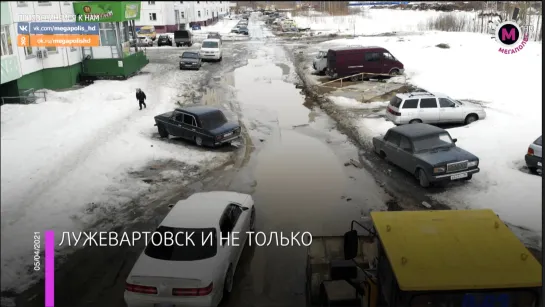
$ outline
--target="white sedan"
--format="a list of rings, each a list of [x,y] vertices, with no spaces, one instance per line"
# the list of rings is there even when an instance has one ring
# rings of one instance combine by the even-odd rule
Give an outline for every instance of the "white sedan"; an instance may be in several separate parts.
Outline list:
[[[156,232],[161,233],[163,238],[162,243],[152,237],[127,277],[124,298],[128,307],[209,307],[216,307],[221,301],[224,295],[232,290],[235,271],[248,237],[248,231],[253,231],[255,227],[255,214],[254,201],[250,195],[233,192],[218,191],[193,194],[188,198],[177,203],[157,228]],[[172,247],[165,243],[164,237],[176,238]],[[223,239],[233,235],[237,238],[228,242]]]

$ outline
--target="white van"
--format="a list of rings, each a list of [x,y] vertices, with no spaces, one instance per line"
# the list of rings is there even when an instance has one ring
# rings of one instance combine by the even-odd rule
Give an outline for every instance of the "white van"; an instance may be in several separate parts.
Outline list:
[[[320,74],[325,74],[325,73],[327,66],[327,51],[323,50],[322,51],[321,50],[313,61],[313,68]]]
[[[200,56],[202,60],[203,61],[210,60],[217,61],[221,61],[222,59],[222,55],[221,40],[217,39],[205,39],[202,43],[200,51]]]

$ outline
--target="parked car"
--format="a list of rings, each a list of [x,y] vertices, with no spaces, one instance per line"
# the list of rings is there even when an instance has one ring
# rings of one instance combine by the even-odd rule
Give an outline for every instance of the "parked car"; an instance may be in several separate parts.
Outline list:
[[[238,34],[239,32],[239,26],[234,26],[236,27],[232,28],[231,33],[233,33]]]
[[[222,41],[222,35],[221,37],[220,33],[216,32],[211,32],[207,35],[207,39],[219,39],[221,43]]]
[[[179,30],[174,32],[174,39],[176,46],[176,47],[185,46],[189,46],[189,47],[193,45],[193,36],[190,30]]]
[[[477,104],[469,102],[462,102],[451,98],[446,95],[437,93],[417,92],[403,94],[397,94],[391,100],[386,111],[386,118],[391,121],[396,125],[418,123],[432,123],[436,124],[449,123],[463,123],[468,124],[486,118],[486,113],[483,107]]]
[[[427,124],[419,123],[419,124],[399,126],[389,129],[384,137],[373,137],[374,151],[381,157],[414,175],[422,187],[427,187],[434,183],[458,180],[470,180],[475,173],[479,172],[479,159],[474,155],[456,146],[457,139],[452,139],[450,135],[446,130]]]
[[[186,51],[180,57],[180,60],[181,58],[179,65],[180,70],[190,69],[199,70],[201,67],[201,60],[200,56],[198,52]]]
[[[222,59],[222,54],[221,41],[218,39],[204,39],[201,45],[200,54],[202,60],[206,60],[221,61]]]
[[[158,47],[163,46],[172,46],[173,44],[172,39],[170,36],[166,35],[160,35],[158,38],[157,43]]]
[[[157,36],[156,30],[154,26],[143,26],[137,31],[137,35],[140,37],[144,36],[149,38],[153,41],[155,41]]]
[[[249,35],[249,31],[247,27],[245,26],[240,26],[238,30],[238,33],[241,34],[245,35]]]
[[[541,136],[535,140],[528,148],[527,154],[526,154],[525,158],[528,169],[534,174],[538,172],[538,170],[542,172],[542,164],[543,160],[542,153],[542,136]]]
[[[352,76],[351,80],[356,81],[360,79],[360,76],[353,76],[360,73],[368,73],[372,77],[381,74],[392,76],[403,74],[404,70],[404,65],[391,54],[387,49],[380,47],[361,47],[350,47],[331,49],[328,50],[327,61],[327,74],[333,79]]]
[[[241,126],[237,123],[229,122],[224,114],[220,109],[202,106],[194,106],[190,107],[178,108],[173,111],[162,114],[155,117],[156,124],[159,134],[163,139],[171,135],[177,137],[181,137],[195,142],[199,146],[204,146],[215,147],[230,143],[238,139],[241,135]]]
[[[157,306],[218,306],[224,296],[232,292],[235,273],[243,250],[249,237],[249,232],[255,230],[256,212],[252,196],[240,193],[223,191],[194,193],[188,198],[177,203],[158,226],[149,242],[135,263],[126,280],[124,299],[128,307]],[[176,243],[168,244],[164,238],[171,238]],[[161,240],[157,239],[156,233],[161,234]]]
[[[319,51],[318,55],[316,57],[313,61],[313,68],[320,74],[325,74],[325,72],[327,68],[327,51]]]
[[[198,24],[196,24],[192,26],[191,29],[194,30],[201,30],[201,26]]]
[[[140,36],[142,37],[138,37],[135,43],[137,47],[149,47],[153,46],[153,41],[150,37],[144,36]]]

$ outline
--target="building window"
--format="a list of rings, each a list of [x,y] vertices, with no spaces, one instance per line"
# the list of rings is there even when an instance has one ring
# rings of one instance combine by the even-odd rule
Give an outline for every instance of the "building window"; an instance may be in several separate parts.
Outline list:
[[[51,47],[47,47],[44,49],[46,49],[48,53],[57,53],[58,51],[57,47],[55,46]]]
[[[183,4],[183,1],[180,1],[180,4]]]
[[[185,17],[184,12],[181,12],[181,18],[184,19]]]
[[[67,1],[64,1],[64,5],[66,6],[71,5],[71,2]]]
[[[12,45],[10,32],[9,25],[6,25],[1,27],[1,56],[13,54],[13,50]]]
[[[34,53],[33,47],[24,47],[25,56],[28,58],[30,57],[34,57],[35,56]]]
[[[51,6],[51,2],[49,1],[38,1],[38,5],[41,6]]]
[[[197,4],[201,3],[199,2],[201,1],[197,1]]]
[[[223,12],[222,8],[220,8],[220,12]]]
[[[155,5],[155,1],[148,1],[148,4],[151,5]]]
[[[77,51],[79,49],[76,47],[71,46],[70,49],[71,52]]]
[[[117,38],[115,30],[113,23],[109,22],[105,22],[103,23],[99,23],[99,27],[101,46],[116,46],[117,44]]]
[[[129,26],[127,21],[123,21],[125,22],[120,23],[120,32],[119,30],[120,36],[120,42],[123,43],[128,42],[130,39],[129,30]]]
[[[24,7],[28,6],[28,5],[26,1],[17,1],[17,6],[20,7]]]
[[[149,20],[152,21],[156,21],[157,19],[156,13],[149,13]]]
[[[209,16],[209,10],[207,10],[207,16]]]
[[[201,17],[201,11],[198,11],[198,17]]]

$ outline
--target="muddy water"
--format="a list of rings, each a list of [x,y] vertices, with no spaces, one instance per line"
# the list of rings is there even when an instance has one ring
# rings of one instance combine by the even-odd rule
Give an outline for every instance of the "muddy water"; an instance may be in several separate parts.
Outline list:
[[[239,177],[230,187],[238,191],[237,185],[251,187],[247,192],[251,193],[256,203],[258,231],[287,233],[308,231],[314,235],[341,235],[348,229],[350,220],[360,218],[362,203],[348,202],[345,195],[352,193],[356,199],[361,192],[344,163],[345,145],[333,146],[326,141],[328,132],[315,123],[316,113],[305,106],[305,98],[294,85],[292,77],[293,69],[281,47],[267,44],[250,44],[252,51],[247,65],[234,71],[234,84],[240,106],[241,116],[256,146],[255,152],[247,166],[240,170]],[[274,240],[271,246],[255,246],[244,252],[237,274],[235,289],[226,306],[304,306],[306,247],[284,247],[274,246]],[[264,136],[262,128],[251,127],[268,126],[268,132]],[[378,188],[371,182],[371,188]]]

